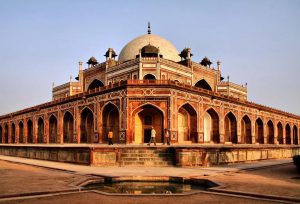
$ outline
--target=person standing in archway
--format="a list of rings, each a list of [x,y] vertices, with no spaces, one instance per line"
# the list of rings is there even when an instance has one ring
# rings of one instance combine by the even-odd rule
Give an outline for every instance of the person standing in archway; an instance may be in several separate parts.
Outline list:
[[[150,140],[148,144],[150,146],[152,142],[153,142],[156,147],[156,132],[153,126],[152,125],[151,132],[151,136]]]
[[[170,136],[169,131],[166,127],[165,129],[165,134],[164,134],[167,145],[170,145]],[[165,145],[165,142],[164,143]]]
[[[109,145],[113,145],[113,140],[112,142],[113,136],[113,132],[110,130],[108,133],[108,135]]]

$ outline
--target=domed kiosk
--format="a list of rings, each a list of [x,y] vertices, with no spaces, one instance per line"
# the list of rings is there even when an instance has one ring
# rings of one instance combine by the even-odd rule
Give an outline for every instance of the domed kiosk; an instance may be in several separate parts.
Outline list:
[[[181,60],[178,54],[179,54],[178,50],[176,48],[172,43],[158,35],[152,34],[145,34],[134,39],[124,46],[120,53],[118,60],[120,62],[124,62],[136,58],[136,55],[138,55],[141,49],[145,46],[150,44],[151,45],[159,49],[159,55],[160,53],[163,57],[163,58],[177,62]]]

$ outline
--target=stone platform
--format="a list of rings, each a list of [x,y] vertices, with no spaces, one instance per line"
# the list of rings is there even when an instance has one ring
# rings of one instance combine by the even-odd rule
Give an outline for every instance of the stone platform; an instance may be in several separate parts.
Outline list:
[[[78,145],[74,144],[66,145],[16,145],[0,144],[0,155],[12,156],[19,157],[51,161],[72,163],[95,166],[151,166],[155,167],[166,166],[192,167],[203,166],[213,166],[223,164],[228,164],[263,160],[289,158],[300,153],[300,145],[201,145],[197,144],[185,145],[174,145],[168,146],[160,144],[156,146],[138,145],[115,145],[111,146],[100,144],[83,144]]]

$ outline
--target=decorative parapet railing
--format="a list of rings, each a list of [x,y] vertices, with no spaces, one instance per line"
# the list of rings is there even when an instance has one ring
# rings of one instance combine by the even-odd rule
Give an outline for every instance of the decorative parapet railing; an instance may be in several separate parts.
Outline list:
[[[240,85],[230,82],[226,81],[228,82],[221,82],[217,85],[220,86],[224,87],[228,87],[232,88],[231,87],[244,92],[247,92],[247,87],[245,86]]]
[[[70,96],[49,102],[25,109],[8,114],[1,116],[0,115],[0,119],[3,119],[30,112],[37,111],[41,109],[69,102],[80,99],[85,98],[96,95],[96,94],[105,93],[109,91],[121,89],[128,87],[135,86],[167,86],[170,88],[174,88],[181,89],[184,91],[190,91],[202,94],[208,96],[212,98],[223,100],[243,105],[260,110],[267,111],[274,113],[283,115],[300,120],[300,116],[290,113],[262,105],[247,101],[242,100],[229,96],[224,95],[220,93],[215,92],[204,89],[187,84],[184,84],[176,81],[166,80],[128,80],[126,81],[121,81],[117,83],[108,85],[103,87],[99,87],[92,90],[71,96]]]

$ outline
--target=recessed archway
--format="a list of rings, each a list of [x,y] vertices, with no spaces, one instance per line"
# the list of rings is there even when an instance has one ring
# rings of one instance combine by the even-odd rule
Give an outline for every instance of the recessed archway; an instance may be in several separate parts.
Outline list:
[[[278,122],[277,126],[278,134],[277,139],[279,144],[283,144],[284,143],[283,136],[283,127],[281,123],[282,122]]]
[[[298,127],[297,129],[296,125],[294,125],[293,130],[293,144],[298,144]]]
[[[286,132],[286,144],[291,144],[291,129],[289,124],[286,124],[285,130]]]
[[[154,80],[157,78],[153,75],[151,74],[147,74],[142,78],[145,80]]]
[[[16,143],[16,139],[15,141],[16,137],[16,128],[14,123],[12,123],[11,128],[11,143]]]
[[[57,143],[57,120],[55,116],[54,115],[50,115],[52,116],[49,119],[49,143]]]
[[[27,122],[27,143],[34,143],[33,132],[33,122],[29,119]]]
[[[46,142],[44,140],[44,120],[41,118],[39,118],[38,121],[38,132],[37,139],[37,143],[42,143]]]
[[[264,134],[263,125],[263,121],[259,118],[256,120],[255,127],[256,142],[260,144],[264,144]]]
[[[64,114],[63,125],[63,143],[70,143],[74,142],[73,138],[74,134],[74,120],[73,115],[69,112],[68,111]]]
[[[81,124],[80,128],[81,132],[80,137],[80,142],[83,143],[91,143],[93,142],[94,134],[94,119],[93,112],[88,108],[86,108],[82,111],[81,116]]]
[[[252,144],[252,140],[251,127],[251,122],[250,118],[246,115],[242,118],[241,125],[241,143]]]
[[[156,132],[156,142],[160,143],[164,141],[163,138],[163,133],[164,123],[163,125],[164,117],[163,112],[159,109],[152,105],[148,104],[138,108],[134,116],[134,139],[133,137],[134,142],[139,144],[142,143],[148,143],[151,137],[151,127],[153,126]]]
[[[181,106],[178,111],[178,115],[177,119],[178,125],[178,143],[179,143],[187,141],[197,142],[197,114],[194,108],[189,104],[184,104],[186,105]]]
[[[119,130],[119,112],[116,106],[111,103],[109,103],[104,107],[102,115],[102,141],[103,143],[107,143],[108,141],[108,132],[111,131],[113,132],[113,142],[116,143],[120,143]]]
[[[22,121],[20,122],[19,122],[18,126],[19,124],[19,143],[23,143],[24,141],[24,126]]]
[[[267,140],[269,144],[274,144],[274,126],[272,121],[270,119],[267,124]]]
[[[209,142],[220,143],[219,126],[219,117],[216,111],[212,108],[211,108],[204,113],[204,121],[203,119],[204,125],[204,142]]]
[[[211,91],[212,91],[212,89],[210,85],[209,85],[205,79],[202,79],[198,81],[195,85],[195,87],[197,87]]]
[[[88,90],[92,90],[96,88],[103,87],[104,85],[100,80],[96,79],[95,78],[89,86],[88,85]]]
[[[0,143],[3,143],[3,134],[2,136],[3,132],[1,124],[0,127]]]
[[[237,139],[237,122],[236,117],[232,114],[234,113],[230,112],[225,116],[224,123],[225,121],[225,133],[224,142],[231,142],[236,144],[238,142]]]
[[[4,132],[5,130],[4,135],[5,139],[4,137],[4,143],[8,143],[9,142],[8,137],[9,133],[8,135],[9,131],[9,129],[8,124],[5,124],[5,128]]]

